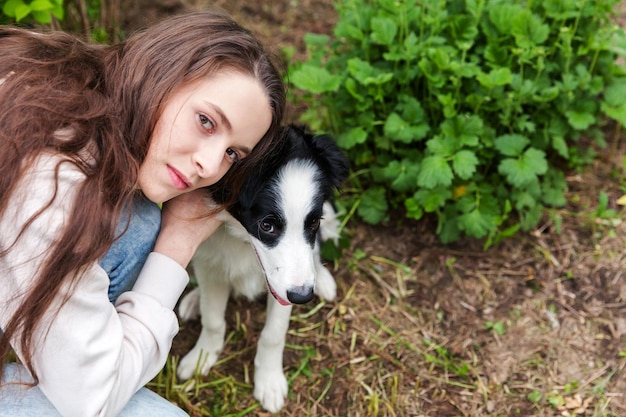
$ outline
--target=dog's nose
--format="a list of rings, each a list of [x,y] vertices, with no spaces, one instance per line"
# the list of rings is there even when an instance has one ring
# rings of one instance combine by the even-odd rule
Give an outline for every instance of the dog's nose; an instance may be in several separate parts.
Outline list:
[[[312,300],[314,296],[314,292],[313,287],[305,286],[293,288],[287,291],[287,297],[290,302],[296,304],[303,304],[308,302]]]

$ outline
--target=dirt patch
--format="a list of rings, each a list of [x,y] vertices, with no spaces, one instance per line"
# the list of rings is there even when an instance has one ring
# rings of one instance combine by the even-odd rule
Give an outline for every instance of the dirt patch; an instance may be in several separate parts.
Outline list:
[[[351,245],[333,271],[339,286],[337,302],[295,307],[283,363],[290,379],[290,396],[281,416],[571,416],[626,416],[626,279],[625,213],[614,202],[624,193],[623,166],[626,144],[621,133],[607,126],[609,146],[590,170],[569,175],[568,207],[549,213],[538,228],[484,251],[480,242],[469,241],[447,246],[438,243],[430,218],[416,223],[397,217],[385,225],[372,226],[351,222],[346,230]],[[263,324],[265,306],[237,300],[230,303],[228,340],[222,360],[202,382],[227,381],[174,398],[193,415],[268,415],[255,406],[250,387],[255,344]],[[297,0],[271,2],[219,1],[211,3],[227,10],[274,48],[290,45],[297,50],[296,59],[304,55],[303,36],[306,32],[330,33],[337,18],[331,1]],[[132,24],[145,24],[163,13],[205,7],[206,2],[188,0],[185,4],[172,0],[140,5],[141,17]],[[187,351],[193,344],[201,326],[196,322],[183,325],[173,347],[174,359]],[[609,207],[622,213],[607,219],[594,213],[600,189],[609,195]]]

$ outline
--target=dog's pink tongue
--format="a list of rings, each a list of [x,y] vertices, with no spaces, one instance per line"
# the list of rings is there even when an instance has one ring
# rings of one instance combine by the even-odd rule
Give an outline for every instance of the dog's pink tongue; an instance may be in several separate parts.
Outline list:
[[[292,304],[291,303],[283,299],[279,296],[276,293],[273,288],[269,287],[271,293],[274,297],[279,303],[280,304],[284,306],[288,306]]]

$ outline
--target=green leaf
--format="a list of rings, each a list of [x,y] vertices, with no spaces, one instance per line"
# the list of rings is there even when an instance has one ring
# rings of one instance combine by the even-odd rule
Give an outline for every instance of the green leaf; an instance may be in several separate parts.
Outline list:
[[[533,100],[542,103],[550,102],[558,97],[560,92],[558,87],[553,86],[551,87],[544,88],[538,91],[538,94],[533,94]]]
[[[458,149],[464,146],[477,146],[479,143],[480,136],[483,131],[483,123],[480,117],[476,115],[467,116],[463,115],[458,115],[452,119],[446,120],[441,126],[441,131],[448,137],[454,139]]]
[[[610,46],[611,44],[610,50],[617,55],[621,57],[626,57],[626,33],[623,28],[618,28],[620,29],[616,30],[611,39]]]
[[[14,18],[16,17],[16,10],[17,8],[25,6],[25,5],[22,0],[7,0],[4,4],[2,10],[3,14],[9,17]]]
[[[453,177],[453,174],[451,169],[445,158],[438,155],[432,155],[423,159],[418,178],[418,184],[420,187],[431,188],[431,189],[439,186],[447,187],[451,185]]]
[[[419,40],[417,36],[414,32],[411,32],[406,38],[403,46],[407,57],[413,57],[417,56],[420,49],[419,44]]]
[[[397,32],[398,28],[394,20],[390,18],[386,18],[374,17],[371,21],[371,26],[372,30],[371,39],[376,43],[384,45],[392,45],[394,41],[395,36]]]
[[[548,170],[541,185],[542,196],[542,200],[546,205],[554,207],[563,207],[567,202],[565,195],[567,188],[568,188],[564,173],[553,168]]]
[[[344,84],[344,88],[349,92],[351,96],[355,98],[358,102],[362,103],[367,99],[359,92],[359,87],[356,81],[352,78],[347,78]]]
[[[608,104],[612,106],[620,106],[626,103],[626,78],[620,78],[614,79],[606,86],[606,90],[604,93],[604,101]]]
[[[30,3],[30,6],[31,10],[36,11],[47,11],[51,10],[54,6],[49,0],[35,0]]]
[[[323,260],[331,261],[340,260],[342,255],[342,250],[348,248],[350,244],[349,239],[344,237],[340,237],[338,243],[337,247],[333,241],[334,240],[329,240],[322,242],[320,249],[320,254]]]
[[[543,206],[538,205],[530,209],[520,212],[521,222],[520,222],[522,230],[528,231],[537,226],[542,217],[543,211]]]
[[[361,202],[356,212],[363,218],[363,220],[370,224],[377,224],[384,220],[388,208],[385,189],[381,187],[374,187],[366,190],[361,196]]]
[[[524,152],[523,158],[528,164],[530,166],[535,170],[536,174],[541,175],[545,174],[547,171],[548,165],[544,151],[533,148],[529,148]]]
[[[475,39],[479,33],[476,24],[477,19],[471,16],[457,15],[450,21],[450,28],[452,33],[452,37],[455,41],[456,45],[462,50],[468,50],[473,44]]]
[[[503,66],[507,65],[508,61],[509,53],[508,49],[497,44],[489,43],[486,47],[484,53],[485,59],[493,65],[496,66]]]
[[[429,56],[433,63],[441,70],[446,70],[450,69],[450,65],[451,59],[448,50],[444,48],[438,48],[429,50]]]
[[[362,27],[363,18],[369,20],[369,13],[371,8],[355,11],[350,10],[349,14],[344,12],[348,9],[344,7],[344,10],[339,9],[340,13],[344,15],[340,18],[333,32],[337,38],[345,38],[351,41],[355,40],[360,42],[366,38]]]
[[[351,75],[359,82],[364,85],[381,85],[386,83],[393,79],[394,74],[389,72],[382,72],[367,62],[359,58],[353,58],[348,61],[348,68]]]
[[[601,102],[601,110],[609,117],[620,123],[622,126],[626,126],[626,105],[618,106],[617,107],[611,106],[605,102]]]
[[[31,6],[25,3],[21,0],[8,0],[3,4],[2,12],[7,16],[15,19],[16,22],[19,22],[26,17],[31,13]]]
[[[341,83],[341,77],[331,74],[327,69],[305,64],[300,69],[296,70],[291,74],[290,79],[294,86],[302,90],[308,91],[314,94],[320,94],[328,92],[335,92],[338,90]]]
[[[513,193],[512,195],[515,201],[515,207],[517,210],[521,210],[525,208],[532,208],[537,205],[537,201],[531,193],[525,190],[523,191],[518,191]]]
[[[554,1],[549,1],[542,4],[545,10],[547,16],[552,18],[556,20],[562,20],[575,18],[579,15],[580,11],[580,6],[583,6],[584,4],[574,0],[552,0]]]
[[[62,0],[56,0],[58,1],[56,2],[61,4],[57,4],[52,8],[51,12],[55,17],[56,18],[61,21],[64,20],[65,14],[65,10],[62,5]]]
[[[624,126],[626,126],[626,78],[622,77],[613,80],[606,88],[601,106],[601,110],[608,116],[619,122]]]
[[[438,101],[442,104],[443,108],[444,116],[447,119],[454,117],[457,113],[456,106],[456,100],[452,94],[438,94],[436,96]]]
[[[479,208],[476,208],[468,213],[460,215],[458,221],[459,228],[464,231],[470,236],[481,238],[487,235],[489,232],[497,227],[493,215],[481,212]]]
[[[424,138],[429,130],[429,126],[423,123],[416,126],[410,124],[404,120],[397,113],[393,112],[388,117],[384,126],[384,134],[393,140],[408,144]]]
[[[18,23],[19,22],[24,18],[30,14],[31,10],[29,6],[24,4],[21,4],[16,7],[14,11],[15,11],[15,19]]]
[[[452,198],[452,193],[448,188],[443,188],[431,189],[433,190],[425,189],[421,189],[414,194],[414,199],[423,207],[426,212],[433,212],[441,207],[443,207],[448,199]]]
[[[596,119],[594,115],[590,112],[570,110],[565,112],[568,121],[573,128],[577,130],[585,130],[595,123]]]
[[[476,171],[476,167],[479,162],[474,152],[467,150],[461,150],[454,155],[452,161],[452,165],[454,170],[459,178],[464,179],[469,179]]]
[[[511,31],[515,38],[517,45],[523,48],[531,48],[535,46],[543,44],[548,38],[550,30],[549,25],[542,23],[541,18],[529,12],[526,11],[514,17],[511,23],[512,26]]]
[[[402,192],[410,191],[414,189],[417,183],[417,175],[419,171],[419,164],[407,159],[400,161],[393,161],[383,168],[383,174],[386,179],[391,182],[391,188],[397,191]]]
[[[324,34],[310,33],[311,32],[304,34],[303,39],[304,43],[308,46],[325,47],[328,43],[330,39],[329,35]]]
[[[427,148],[434,154],[444,157],[451,157],[455,152],[457,148],[456,144],[454,139],[448,136],[438,135],[427,141]]]
[[[569,150],[567,144],[565,140],[562,136],[553,136],[551,139],[552,143],[552,147],[556,150],[559,155],[566,159],[569,159]]]
[[[353,128],[337,137],[337,142],[338,146],[344,149],[350,149],[359,144],[365,143],[367,139],[368,135],[366,131],[362,127],[358,126],[360,127]]]
[[[50,12],[46,11],[45,12],[39,11],[32,11],[31,13],[36,22],[40,24],[47,24],[51,22],[52,20],[52,16]]]
[[[513,157],[521,155],[523,151],[528,145],[531,141],[523,135],[515,134],[509,134],[507,135],[503,135],[495,139],[494,144],[496,148],[500,153],[504,155]]]
[[[528,400],[533,403],[538,404],[542,397],[542,395],[539,391],[533,390],[532,392],[527,395]]]
[[[513,78],[512,74],[509,68],[497,68],[492,70],[487,74],[483,73],[479,73],[476,77],[480,84],[489,89],[499,86],[510,84],[512,82]]]
[[[537,176],[545,173],[548,167],[544,152],[533,148],[529,148],[518,158],[509,158],[502,160],[497,170],[505,176],[508,182],[516,187],[522,187],[534,181],[537,181]]]
[[[433,86],[438,89],[445,85],[447,78],[436,65],[434,65],[432,61],[426,58],[422,58],[419,62],[418,65],[424,75]]]
[[[406,214],[407,218],[418,220],[422,218],[424,212],[415,199],[411,198],[407,198],[404,203],[406,210]]]
[[[415,122],[419,122],[426,121],[425,113],[423,108],[419,101],[413,96],[401,95],[403,96],[399,96],[399,101],[403,109],[402,111],[402,115],[404,119]]]
[[[495,4],[488,8],[489,14],[489,18],[490,20],[501,34],[510,34],[512,30],[511,22],[520,14],[527,13],[525,9],[519,5],[499,4]]]

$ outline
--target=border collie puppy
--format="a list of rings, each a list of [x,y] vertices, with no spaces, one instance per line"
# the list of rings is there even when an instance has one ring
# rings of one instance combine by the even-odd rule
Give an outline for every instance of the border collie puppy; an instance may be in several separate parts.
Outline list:
[[[194,348],[179,362],[177,374],[179,378],[186,380],[198,372],[206,376],[222,350],[226,329],[225,312],[230,292],[252,299],[269,290],[266,321],[258,343],[255,359],[254,396],[267,411],[276,412],[281,409],[288,392],[288,385],[283,370],[283,351],[293,304],[304,304],[316,295],[330,301],[336,296],[336,284],[330,272],[321,264],[319,241],[338,238],[338,222],[331,204],[334,191],[348,175],[348,161],[332,139],[325,135],[313,135],[298,127],[284,127],[284,140],[278,148],[265,158],[255,174],[247,182],[239,194],[237,202],[227,211],[220,213],[224,223],[197,251],[189,266],[199,285],[183,298],[178,309],[182,321],[201,316],[202,330]]]

